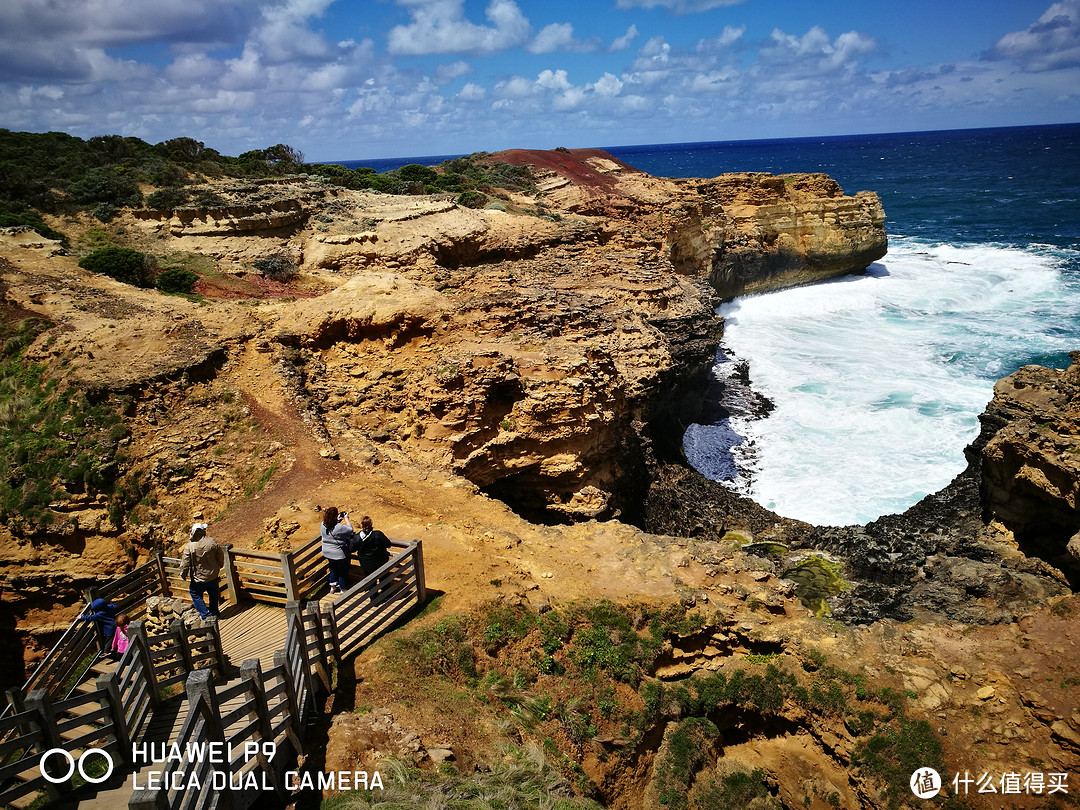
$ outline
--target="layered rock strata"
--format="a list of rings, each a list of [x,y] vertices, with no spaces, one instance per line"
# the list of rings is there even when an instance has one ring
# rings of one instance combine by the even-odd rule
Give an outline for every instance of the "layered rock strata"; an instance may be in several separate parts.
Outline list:
[[[981,418],[983,428],[980,439],[971,450],[981,464],[981,500],[988,517],[1000,521],[1026,549],[1068,570],[1075,582],[1080,582],[1080,352],[1071,352],[1072,363],[1065,371],[1029,365],[996,383],[993,398]]]

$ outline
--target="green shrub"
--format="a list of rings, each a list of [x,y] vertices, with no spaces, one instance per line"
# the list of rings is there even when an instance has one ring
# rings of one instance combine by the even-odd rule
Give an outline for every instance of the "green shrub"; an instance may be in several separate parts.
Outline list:
[[[871,738],[857,747],[851,759],[854,763],[885,781],[889,808],[897,808],[909,793],[909,780],[912,773],[919,768],[929,767],[945,774],[942,743],[934,733],[928,722],[901,717],[883,727]]]
[[[667,738],[667,753],[655,768],[658,796],[660,804],[675,810],[686,808],[689,789],[693,783],[694,777],[708,759],[712,741],[719,735],[719,729],[710,721],[703,718],[692,718],[679,723]]]
[[[295,264],[285,256],[277,255],[258,259],[253,262],[254,267],[266,277],[276,281],[287,282],[295,278],[298,274],[298,270]]]
[[[456,199],[457,204],[467,208],[478,209],[484,207],[489,197],[481,192],[469,190],[462,193]]]
[[[156,286],[160,291],[174,293],[189,293],[199,278],[198,274],[182,268],[168,268],[160,273],[156,281]]]
[[[408,164],[397,169],[398,176],[405,182],[418,182],[426,184],[434,182],[438,176],[434,169],[418,164]]]
[[[100,203],[95,208],[92,213],[95,218],[104,223],[111,222],[120,211],[118,207],[110,203]]]
[[[92,272],[103,274],[122,282],[141,287],[152,287],[152,273],[153,263],[152,258],[138,251],[121,247],[111,246],[99,249],[80,260],[79,266]]]
[[[737,771],[726,775],[718,782],[712,779],[707,786],[696,791],[693,797],[695,806],[712,810],[742,810],[752,806],[758,810],[769,808],[779,810],[780,805],[771,795],[766,784],[764,771],[759,768],[751,772]]]
[[[0,201],[0,227],[26,227],[47,238],[60,241],[66,245],[67,241],[65,236],[48,226],[34,211],[23,204],[16,202],[6,202]]]
[[[175,188],[164,188],[147,195],[145,202],[148,209],[164,211],[174,209],[185,205],[188,201],[188,194],[186,190]]]
[[[218,209],[228,207],[228,201],[219,194],[209,189],[200,189],[194,193],[192,203],[197,207],[201,209]]]
[[[71,185],[70,190],[72,196],[77,202],[85,204],[100,203],[110,203],[120,207],[141,205],[142,197],[137,182],[120,167],[112,166],[104,166],[92,169]]]
[[[56,516],[49,507],[54,501],[65,500],[70,492],[112,492],[110,510],[115,504],[120,521],[129,503],[122,494],[114,492],[114,484],[120,474],[116,443],[128,434],[120,416],[125,404],[114,399],[90,400],[85,393],[73,388],[61,389],[55,379],[47,378],[43,367],[25,362],[22,352],[47,324],[28,320],[20,323],[16,330],[3,328],[3,354],[0,358],[0,519],[9,525],[32,529],[51,525]]]

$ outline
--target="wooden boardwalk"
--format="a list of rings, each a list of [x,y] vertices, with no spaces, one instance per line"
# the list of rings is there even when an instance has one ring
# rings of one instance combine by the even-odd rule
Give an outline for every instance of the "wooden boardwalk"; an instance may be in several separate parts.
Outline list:
[[[304,731],[332,686],[332,669],[426,600],[421,542],[392,541],[398,552],[382,566],[339,595],[317,597],[325,584],[317,540],[294,553],[235,552],[227,578],[222,615],[216,623],[186,627],[178,620],[149,634],[141,617],[131,623],[131,644],[119,661],[92,661],[98,644],[93,626],[75,620],[21,689],[8,692],[9,710],[0,711],[0,744],[21,754],[0,766],[0,803],[24,806],[46,791],[57,810],[112,810],[129,805],[136,810],[227,807],[244,810],[270,790],[283,805],[290,799],[283,771],[304,754]],[[180,594],[183,583],[173,576],[178,560],[159,556],[87,596],[105,598],[138,616],[149,596]],[[117,764],[107,782],[76,787],[68,780],[49,785],[41,771],[41,754],[59,748],[72,762],[93,747],[99,747]],[[211,742],[222,742],[233,758],[219,768],[194,753]],[[188,784],[208,785],[210,773],[253,778],[220,790],[187,788]],[[142,767],[148,755],[160,758],[174,742],[183,757]],[[148,770],[182,778],[163,788],[150,784]],[[247,749],[271,741],[279,748],[273,760]],[[128,766],[134,748],[137,777]]]
[[[259,603],[249,603],[241,606],[230,606],[223,611],[218,623],[221,641],[227,664],[237,670],[244,661],[253,658],[258,658],[264,669],[269,669],[273,664],[273,654],[284,646],[287,628],[286,616],[283,607]]]
[[[237,681],[240,664],[249,659],[258,658],[265,670],[273,666],[273,654],[284,646],[287,628],[286,615],[283,608],[259,603],[247,603],[240,605],[226,605],[219,620],[219,632],[229,674],[228,686]],[[140,741],[145,743],[169,744],[177,739],[189,710],[189,703],[185,694],[179,693],[160,704],[153,712],[150,722]],[[148,772],[164,770],[164,764],[148,764],[142,766],[134,776],[130,772],[79,803],[79,810],[113,810],[126,806],[134,784],[146,785]],[[242,698],[235,698],[221,705],[221,711],[224,715],[243,704]]]

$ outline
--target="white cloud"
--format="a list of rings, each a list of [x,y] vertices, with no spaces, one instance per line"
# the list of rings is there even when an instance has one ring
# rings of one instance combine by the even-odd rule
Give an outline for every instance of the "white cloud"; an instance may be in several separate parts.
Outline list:
[[[549,70],[544,70],[538,76],[536,84],[541,87],[547,89],[565,90],[571,87],[568,77],[567,71],[560,69],[555,71]]]
[[[473,102],[483,100],[487,94],[487,90],[482,86],[469,82],[463,86],[457,97],[466,102]]]
[[[467,53],[490,54],[521,45],[528,41],[532,26],[513,0],[491,0],[484,13],[492,26],[477,25],[464,18],[463,0],[398,0],[409,9],[412,20],[410,24],[396,26],[389,31],[387,37],[387,48],[390,53],[400,55],[424,55],[446,53]]]
[[[1010,59],[1023,69],[1036,72],[1080,66],[1080,0],[1064,0],[1052,4],[1037,22],[1022,31],[1008,33],[984,56],[988,59]]]
[[[522,98],[535,94],[537,86],[535,82],[520,76],[514,76],[509,79],[498,82],[493,89],[494,94],[498,97],[503,99]]]
[[[259,0],[49,0],[6,0],[0,7],[0,27],[7,43],[38,41],[62,46],[74,44],[107,48],[154,41],[219,43],[233,38],[250,29],[259,16]]]
[[[451,63],[439,65],[435,72],[435,81],[441,85],[450,83],[456,79],[474,72],[472,66],[461,60]]]
[[[703,12],[716,8],[738,5],[746,0],[617,0],[616,4],[618,8],[624,9],[635,8],[666,8],[674,14],[683,14]]]
[[[623,35],[613,40],[609,48],[609,52],[616,52],[628,49],[634,40],[639,36],[639,32],[635,24],[631,24]]]
[[[573,46],[574,41],[572,24],[567,23],[556,23],[545,26],[527,46],[528,52],[536,54],[543,54],[550,53]]]
[[[771,70],[808,77],[854,69],[859,57],[876,50],[876,40],[853,31],[840,35],[834,42],[821,26],[814,26],[800,38],[776,29],[772,32],[769,42],[760,49],[761,62]]]
[[[623,86],[623,82],[617,77],[610,73],[605,72],[602,77],[589,86],[599,96],[611,97],[619,95]]]

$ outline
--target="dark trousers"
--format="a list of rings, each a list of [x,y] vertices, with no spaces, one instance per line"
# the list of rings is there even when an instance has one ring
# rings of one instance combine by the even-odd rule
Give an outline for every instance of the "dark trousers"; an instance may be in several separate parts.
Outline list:
[[[347,557],[339,560],[327,559],[329,582],[332,588],[336,587],[345,590],[347,586],[347,582],[350,559]]]
[[[193,604],[200,616],[204,619],[219,615],[219,589],[217,581],[209,582],[200,582],[192,581],[189,586],[189,591]],[[203,594],[209,595],[209,607],[204,603]]]

